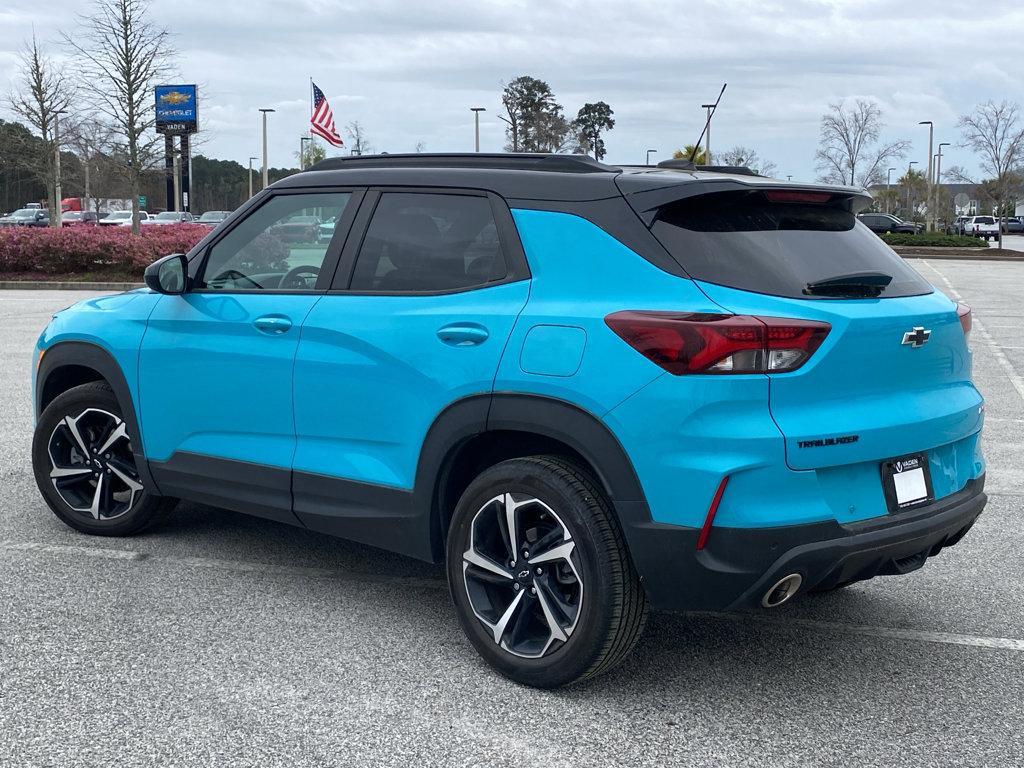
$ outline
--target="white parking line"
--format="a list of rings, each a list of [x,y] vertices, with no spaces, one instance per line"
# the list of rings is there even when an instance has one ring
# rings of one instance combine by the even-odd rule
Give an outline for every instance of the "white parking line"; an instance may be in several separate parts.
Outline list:
[[[987,331],[984,325],[978,317],[973,317],[973,330],[990,348],[997,361],[1007,375],[1019,396],[1024,400],[1024,379],[1017,372],[1001,348]],[[935,272],[940,277],[947,287],[951,296],[959,302],[963,297],[953,286],[950,280],[939,270],[926,260],[922,259],[922,262]]]
[[[1017,651],[1024,651],[1024,640],[1012,638],[968,635],[945,632],[846,624],[795,618],[767,617],[745,614],[716,613],[710,612],[696,615],[712,617],[741,622],[752,622],[786,628],[799,627],[830,632],[888,639],[916,641],[922,642]]]
[[[141,560],[145,555],[134,551],[129,551],[110,548],[100,548],[70,545],[65,545],[30,542],[20,542],[4,541],[0,543],[0,548],[6,551],[57,554],[78,555],[95,558],[118,560]]]
[[[441,579],[374,574],[322,568],[301,567],[197,557],[154,556],[134,551],[32,542],[2,541],[0,550],[32,554],[74,555],[91,558],[164,563],[178,567],[207,568],[233,572],[339,579],[362,583],[401,584],[407,586],[435,589],[446,589],[446,582]],[[843,623],[741,613],[703,612],[690,612],[689,616],[712,618],[741,623],[749,622],[783,628],[799,627],[826,632],[881,638],[1015,651],[1024,651],[1024,640],[1004,637],[980,636],[943,632],[847,624]]]
[[[74,555],[111,560],[145,561],[149,563],[166,563],[177,567],[214,569],[224,571],[317,578],[342,579],[356,582],[398,584],[411,587],[446,588],[446,582],[439,579],[378,574],[323,568],[268,564],[257,562],[185,556],[162,556],[126,550],[31,542],[0,541],[0,551],[38,554]]]

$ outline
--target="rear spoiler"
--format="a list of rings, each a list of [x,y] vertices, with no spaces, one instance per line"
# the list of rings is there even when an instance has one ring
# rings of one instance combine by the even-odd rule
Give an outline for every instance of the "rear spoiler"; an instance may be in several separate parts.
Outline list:
[[[790,191],[795,192],[828,193],[833,196],[829,204],[839,206],[856,214],[871,205],[873,199],[867,191],[862,188],[815,184],[798,184],[762,177],[722,178],[687,178],[678,182],[670,182],[651,188],[651,177],[619,175],[616,180],[622,195],[648,228],[653,224],[659,209],[668,204],[694,196],[725,192]]]

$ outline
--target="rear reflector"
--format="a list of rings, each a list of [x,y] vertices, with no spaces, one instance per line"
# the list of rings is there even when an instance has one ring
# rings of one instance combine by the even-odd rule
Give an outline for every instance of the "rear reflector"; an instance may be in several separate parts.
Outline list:
[[[963,303],[957,303],[957,314],[965,336],[969,336],[973,325],[972,318],[972,311],[970,307]]]
[[[831,328],[828,323],[795,319],[716,314],[682,313],[647,311],[622,311],[607,316],[604,321],[616,334],[644,356],[672,374],[738,374],[783,373],[796,370],[810,358],[827,336]]]
[[[700,531],[696,545],[698,551],[703,550],[707,542],[716,514],[729,479],[728,474],[721,479],[707,513],[705,521]]]
[[[833,193],[823,192],[812,192],[792,190],[771,190],[764,193],[765,197],[769,202],[778,203],[827,203],[831,198]]]

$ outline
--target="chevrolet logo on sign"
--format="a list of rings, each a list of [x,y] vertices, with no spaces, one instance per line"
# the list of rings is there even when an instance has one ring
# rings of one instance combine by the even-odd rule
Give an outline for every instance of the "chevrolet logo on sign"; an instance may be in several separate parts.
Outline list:
[[[187,103],[191,100],[189,95],[178,91],[174,91],[167,93],[160,96],[160,101],[167,104],[176,105]]]

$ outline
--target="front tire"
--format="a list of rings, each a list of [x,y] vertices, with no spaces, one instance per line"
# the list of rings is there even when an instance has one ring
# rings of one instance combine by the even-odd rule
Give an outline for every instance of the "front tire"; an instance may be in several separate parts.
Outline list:
[[[49,507],[63,522],[81,532],[100,536],[128,536],[154,525],[167,516],[176,504],[176,499],[159,496],[144,486],[135,464],[130,435],[119,402],[106,382],[91,382],[70,389],[55,398],[40,415],[33,437],[32,456],[34,476],[38,487]]]
[[[496,670],[511,679],[534,687],[555,688],[604,673],[623,660],[639,640],[646,620],[647,599],[628,554],[609,501],[589,475],[573,463],[560,458],[535,456],[504,461],[485,470],[466,489],[454,511],[447,542],[447,571],[450,588],[462,628],[480,655]]]

